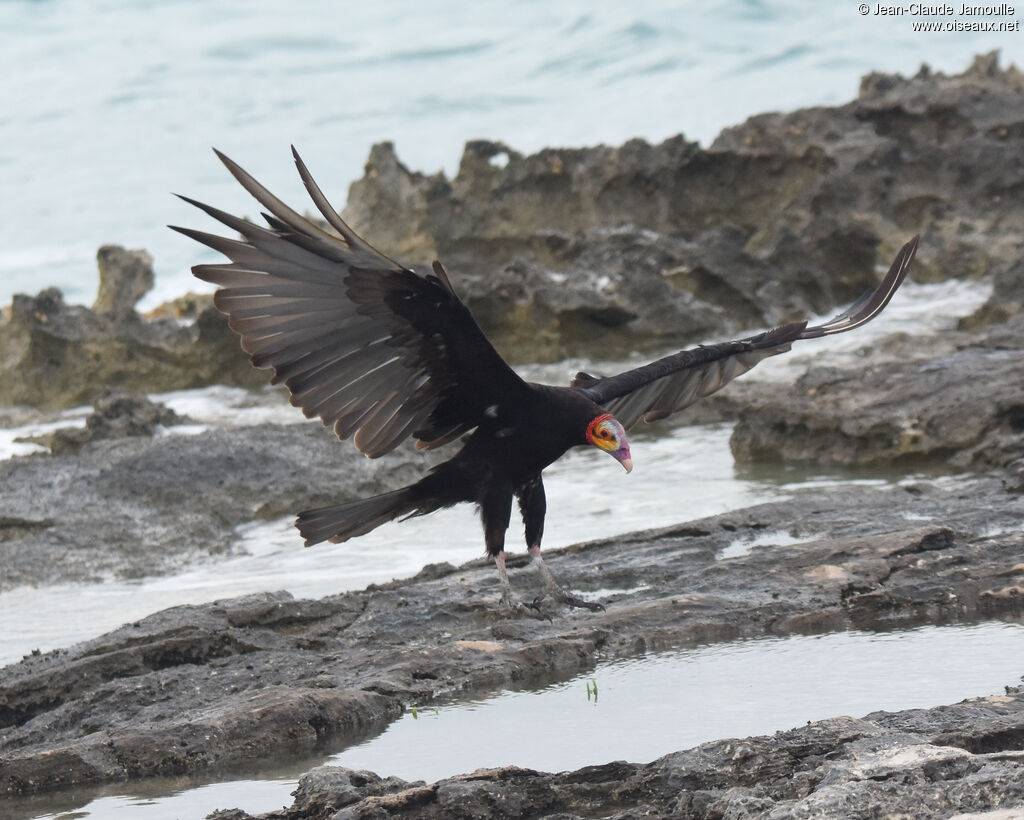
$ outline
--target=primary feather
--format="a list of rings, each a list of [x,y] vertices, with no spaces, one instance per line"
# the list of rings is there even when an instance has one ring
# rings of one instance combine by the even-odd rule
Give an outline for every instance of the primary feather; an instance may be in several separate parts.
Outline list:
[[[808,327],[806,322],[795,322],[740,340],[705,346],[680,352],[602,380],[584,373],[578,374],[573,384],[614,415],[628,428],[641,419],[651,422],[680,411],[716,391],[766,358],[788,351],[794,342],[845,332],[866,324],[883,310],[907,276],[920,238],[916,236],[902,247],[879,286],[867,292],[850,307],[821,325]]]
[[[379,457],[413,435],[427,448],[448,441],[476,427],[486,407],[525,390],[525,385],[490,345],[439,267],[425,277],[385,256],[355,234],[329,204],[294,148],[295,163],[310,195],[333,232],[324,229],[291,209],[224,154],[216,154],[242,186],[268,210],[266,228],[199,202],[182,197],[242,236],[241,241],[177,226],[178,231],[227,256],[231,263],[195,266],[194,275],[219,286],[214,305],[225,314],[255,366],[274,369],[273,382],[283,382],[291,393],[291,403],[333,427],[340,439],[352,438],[357,448],[369,457]]]

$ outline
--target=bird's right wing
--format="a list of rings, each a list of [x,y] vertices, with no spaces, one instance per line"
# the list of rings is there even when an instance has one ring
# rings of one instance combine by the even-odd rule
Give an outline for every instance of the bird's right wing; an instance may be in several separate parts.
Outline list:
[[[613,414],[624,426],[629,427],[641,420],[654,421],[684,409],[700,399],[713,393],[766,358],[788,351],[793,342],[846,332],[866,324],[883,310],[906,277],[920,239],[916,236],[901,248],[882,282],[873,290],[867,292],[846,310],[821,325],[808,327],[806,322],[790,323],[744,339],[694,348],[665,357],[649,364],[603,379],[584,373],[578,374],[571,384]]]
[[[192,271],[199,278],[219,285],[213,301],[237,333],[254,366],[274,369],[273,382],[284,382],[291,393],[290,401],[309,417],[318,416],[343,440],[353,436],[355,446],[369,457],[381,456],[412,435],[427,449],[445,444],[481,423],[488,405],[513,400],[529,389],[496,352],[453,289],[443,268],[435,261],[433,274],[422,276],[377,251],[352,231],[332,208],[293,147],[296,166],[314,203],[334,232],[327,232],[283,203],[229,158],[216,154],[245,189],[268,210],[266,228],[190,199],[185,199],[242,236],[232,239],[187,228],[171,227],[229,257],[230,263],[198,265]]]

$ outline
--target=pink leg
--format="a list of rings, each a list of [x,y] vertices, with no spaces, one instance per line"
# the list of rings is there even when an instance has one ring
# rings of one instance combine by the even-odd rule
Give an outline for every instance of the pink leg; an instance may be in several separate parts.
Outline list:
[[[503,549],[495,557],[495,562],[502,590],[500,602],[501,606],[517,613],[524,613],[536,617],[549,617],[543,614],[536,602],[529,604],[523,602],[512,591],[505,560],[506,555]]]

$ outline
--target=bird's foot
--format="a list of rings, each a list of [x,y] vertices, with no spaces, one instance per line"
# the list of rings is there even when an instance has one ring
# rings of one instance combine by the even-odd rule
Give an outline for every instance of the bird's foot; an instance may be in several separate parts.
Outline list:
[[[573,594],[566,591],[556,584],[549,587],[542,593],[535,598],[533,605],[538,605],[544,598],[549,597],[558,602],[566,606],[576,608],[583,608],[593,611],[605,611],[605,606],[597,602],[588,601]]]
[[[508,593],[503,592],[499,604],[500,608],[506,616],[523,617],[528,617],[540,620],[552,621],[552,617],[539,606],[543,596],[539,596],[531,602],[523,600],[509,590]]]
[[[530,552],[534,564],[538,567],[544,586],[544,592],[535,599],[534,604],[539,604],[544,597],[550,597],[554,600],[568,607],[587,609],[591,611],[605,611],[605,607],[597,602],[588,601],[563,589],[558,583],[542,559],[539,547],[530,547]]]

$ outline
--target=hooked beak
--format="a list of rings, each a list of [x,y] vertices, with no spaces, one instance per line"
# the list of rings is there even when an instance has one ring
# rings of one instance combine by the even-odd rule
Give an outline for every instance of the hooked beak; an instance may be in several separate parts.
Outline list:
[[[628,474],[632,471],[633,466],[628,445],[624,445],[616,450],[609,452],[613,457],[620,462]]]

